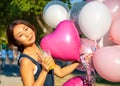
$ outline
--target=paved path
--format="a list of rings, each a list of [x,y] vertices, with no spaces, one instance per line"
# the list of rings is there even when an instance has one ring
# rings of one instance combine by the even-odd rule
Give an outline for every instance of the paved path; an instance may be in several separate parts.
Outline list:
[[[12,76],[10,77],[3,75],[1,77],[1,81],[0,86],[22,86],[21,78],[20,77],[16,77]]]

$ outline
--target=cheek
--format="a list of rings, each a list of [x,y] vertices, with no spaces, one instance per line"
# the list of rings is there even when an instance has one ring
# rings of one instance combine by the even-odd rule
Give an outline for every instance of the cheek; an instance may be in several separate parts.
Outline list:
[[[20,41],[21,40],[25,41],[26,39],[27,38],[23,35],[24,36],[20,37]]]
[[[19,37],[15,38],[18,42],[22,44],[26,41],[26,37],[22,37],[18,38]]]

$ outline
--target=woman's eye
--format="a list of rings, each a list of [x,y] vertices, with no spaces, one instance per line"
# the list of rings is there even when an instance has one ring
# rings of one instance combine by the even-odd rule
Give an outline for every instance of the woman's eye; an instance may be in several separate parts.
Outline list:
[[[21,37],[23,35],[21,34],[17,37]]]
[[[25,28],[25,30],[26,32],[28,28]]]

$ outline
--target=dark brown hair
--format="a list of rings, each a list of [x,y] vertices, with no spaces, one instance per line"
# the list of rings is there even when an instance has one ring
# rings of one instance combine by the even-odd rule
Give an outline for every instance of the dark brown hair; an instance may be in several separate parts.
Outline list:
[[[35,27],[31,24],[28,22],[24,20],[14,20],[8,27],[6,33],[7,35],[8,45],[12,50],[14,45],[15,46],[19,49],[17,50],[21,52],[24,50],[24,46],[22,44],[20,45],[18,44],[13,35],[13,31],[16,25],[21,24],[23,24],[29,27],[35,32],[36,32],[35,29]]]

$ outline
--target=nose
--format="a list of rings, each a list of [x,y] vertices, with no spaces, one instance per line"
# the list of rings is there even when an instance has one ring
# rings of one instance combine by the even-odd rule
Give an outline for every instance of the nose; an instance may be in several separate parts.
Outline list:
[[[29,37],[29,33],[28,32],[24,32],[24,34],[27,36],[25,37]]]

